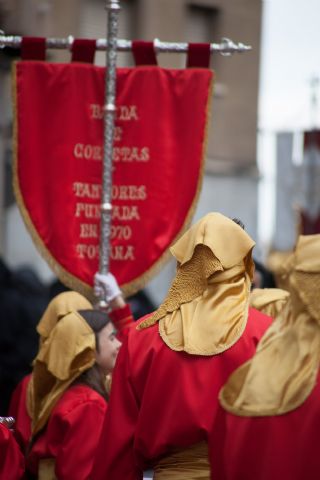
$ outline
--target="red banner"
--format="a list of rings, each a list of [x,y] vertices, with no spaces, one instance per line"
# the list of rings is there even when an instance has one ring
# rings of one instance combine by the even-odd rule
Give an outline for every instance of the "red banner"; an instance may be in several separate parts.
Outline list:
[[[180,235],[191,219],[201,186],[208,110],[213,73],[205,69],[171,70],[155,67],[119,68],[117,76],[117,106],[113,161],[111,270],[126,293],[132,293],[143,286],[165,258],[168,247]],[[103,140],[104,68],[81,64],[53,64],[36,61],[23,61],[15,65],[15,157],[14,182],[17,201],[28,228],[38,248],[64,283],[88,294],[94,274],[98,269],[101,182],[103,155]]]

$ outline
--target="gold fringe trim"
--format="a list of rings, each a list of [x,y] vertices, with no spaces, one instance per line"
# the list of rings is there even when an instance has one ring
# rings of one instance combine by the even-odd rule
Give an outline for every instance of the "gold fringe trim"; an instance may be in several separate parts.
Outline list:
[[[92,301],[94,298],[92,287],[71,274],[59,264],[45,245],[34,226],[24,202],[20,187],[18,171],[18,126],[17,95],[17,68],[18,62],[14,62],[12,70],[12,88],[13,110],[14,119],[13,130],[13,188],[17,204],[26,227],[38,251],[58,278],[67,286],[72,289],[77,291]]]
[[[14,62],[12,69],[12,88],[13,110],[14,119],[13,124],[13,188],[17,204],[26,227],[37,249],[52,270],[62,283],[73,290],[77,291],[92,302],[96,301],[92,287],[69,272],[59,263],[47,248],[37,231],[34,225],[24,202],[20,187],[18,172],[18,144],[17,79],[17,66],[18,62]],[[195,195],[182,227],[171,243],[175,243],[180,236],[185,232],[192,220],[199,198],[202,186],[208,137],[208,126],[211,119],[210,106],[213,91],[214,81],[214,73],[209,84],[208,94],[205,117],[204,139],[202,145],[202,154],[198,182]],[[155,276],[168,261],[171,257],[170,253],[169,246],[156,262],[145,272],[133,280],[121,286],[121,289],[125,297],[132,295],[141,289]]]

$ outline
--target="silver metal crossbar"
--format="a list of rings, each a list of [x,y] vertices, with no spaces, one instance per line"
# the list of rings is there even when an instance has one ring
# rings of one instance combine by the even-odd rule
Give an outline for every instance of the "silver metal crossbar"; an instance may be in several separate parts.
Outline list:
[[[227,37],[222,38],[220,43],[210,43],[210,52],[217,52],[223,55],[230,55],[234,53],[242,53],[252,50],[251,46],[240,43],[235,43]],[[186,42],[179,43],[173,42],[165,42],[158,39],[153,39],[154,48],[156,53],[188,53],[188,43]],[[46,38],[46,49],[69,49],[71,50],[74,39],[71,35],[65,38]],[[22,36],[8,36],[4,35],[0,35],[0,48],[8,47],[15,48],[20,48],[22,41]],[[116,42],[116,47],[118,52],[131,51],[132,47],[132,40],[118,39]],[[96,39],[96,51],[103,51],[108,50],[110,43],[107,39]]]

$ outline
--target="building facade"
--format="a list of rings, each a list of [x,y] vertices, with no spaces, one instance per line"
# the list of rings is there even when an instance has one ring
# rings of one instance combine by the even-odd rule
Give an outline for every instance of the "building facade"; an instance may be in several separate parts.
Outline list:
[[[260,41],[262,6],[261,0],[123,0],[120,18],[119,38],[150,40],[157,38],[164,41],[187,42],[219,42],[223,36],[252,46],[252,51],[227,57],[216,53],[212,55],[211,65],[216,74],[216,78],[212,106],[211,125],[208,135],[207,165],[203,188],[195,219],[210,211],[219,211],[227,215],[240,217],[244,222],[250,234],[257,237],[257,196],[258,176],[256,160],[257,122],[259,75]],[[104,0],[8,0],[0,0],[0,28],[7,34],[30,36],[92,38],[105,38],[107,21]],[[10,84],[10,63],[20,54],[6,49],[0,52],[0,104],[1,108],[0,129],[0,253],[12,268],[30,261],[44,279],[49,278],[51,274],[36,252],[25,230],[14,202],[11,185],[11,160],[12,122]],[[169,265],[162,275],[148,286],[156,301],[160,301],[167,289],[174,267]],[[183,54],[160,54],[157,61],[162,67],[183,68],[186,60]],[[70,51],[49,51],[48,60],[57,61],[69,61]],[[131,53],[121,53],[118,57],[118,66],[133,65]],[[105,65],[105,54],[99,51],[96,55],[96,64]]]

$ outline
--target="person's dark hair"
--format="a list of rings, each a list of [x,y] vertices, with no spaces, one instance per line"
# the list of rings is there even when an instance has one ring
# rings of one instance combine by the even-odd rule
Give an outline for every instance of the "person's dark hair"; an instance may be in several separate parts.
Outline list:
[[[83,317],[95,334],[96,346],[97,351],[99,352],[100,345],[99,344],[99,332],[107,325],[111,322],[111,320],[107,313],[103,312],[99,310],[91,309],[86,310],[79,310],[78,313]]]
[[[236,218],[231,219],[237,224],[244,230],[245,230],[245,226],[243,222],[240,220],[240,219]]]
[[[105,384],[105,378],[103,373],[96,362],[91,368],[81,374],[72,384],[84,384],[96,391],[107,401],[109,400],[109,396]],[[107,325],[111,322],[110,317],[104,312],[97,310],[92,309],[88,310],[79,310],[78,312],[81,316],[87,323],[93,331],[95,335],[96,349],[99,353],[99,332]]]

